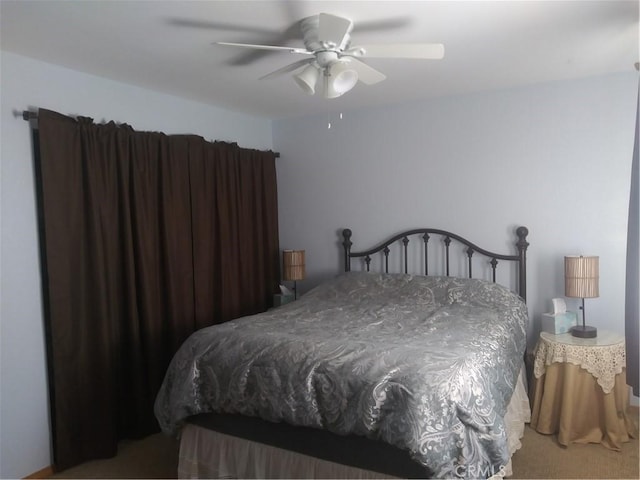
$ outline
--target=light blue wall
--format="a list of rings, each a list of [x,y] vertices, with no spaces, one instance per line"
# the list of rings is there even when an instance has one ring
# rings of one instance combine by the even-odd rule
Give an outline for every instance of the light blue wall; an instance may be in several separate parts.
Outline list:
[[[78,114],[92,117],[97,121],[105,119],[128,123],[138,130],[162,131],[166,133],[192,133],[201,135],[207,139],[233,141],[246,148],[272,149],[271,121],[231,112],[69,70],[1,51],[0,63],[1,71],[1,157],[0,169],[1,185],[0,382],[0,478],[22,478],[51,464],[44,337],[43,330],[33,169],[29,124],[13,114],[29,107],[43,107],[67,114]]]
[[[522,224],[530,228],[529,273],[529,303],[535,329],[540,313],[547,310],[550,297],[562,296],[562,256],[574,253],[601,255],[601,298],[586,301],[591,324],[624,333],[624,259],[637,82],[637,74],[625,74],[428,101],[413,105],[345,112],[343,120],[332,114],[332,130],[327,129],[327,115],[271,122],[145,90],[1,52],[0,176],[1,180],[0,387],[0,478],[22,477],[51,464],[33,171],[29,127],[13,114],[34,105],[66,113],[127,122],[137,129],[200,134],[206,138],[239,142],[240,146],[281,151],[278,167],[281,248],[306,248],[308,279],[298,284],[303,291],[342,268],[338,232],[343,227],[353,228],[355,246],[370,246],[365,242],[407,227],[434,226],[461,233],[480,246],[499,251],[511,248],[512,227]]]
[[[281,247],[306,249],[307,280],[298,283],[301,292],[342,268],[338,231],[345,226],[353,230],[354,249],[364,249],[398,230],[429,226],[459,233],[479,246],[496,252],[512,252],[515,226],[524,225],[530,229],[528,260],[528,302],[532,320],[529,343],[535,343],[541,313],[551,310],[550,298],[563,296],[563,256],[570,254],[600,255],[600,298],[586,300],[587,323],[623,334],[626,230],[638,76],[631,73],[426,101],[409,105],[344,112],[343,119],[331,114],[332,129],[327,129],[327,115],[274,121],[274,148],[283,154],[278,163]],[[567,299],[568,308],[577,310],[577,300]]]

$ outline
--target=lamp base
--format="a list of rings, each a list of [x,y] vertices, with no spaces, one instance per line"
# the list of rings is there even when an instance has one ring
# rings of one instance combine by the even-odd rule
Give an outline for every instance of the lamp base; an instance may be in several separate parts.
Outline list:
[[[574,337],[585,338],[593,338],[597,337],[597,328],[590,326],[582,326],[578,325],[571,328],[570,332]]]

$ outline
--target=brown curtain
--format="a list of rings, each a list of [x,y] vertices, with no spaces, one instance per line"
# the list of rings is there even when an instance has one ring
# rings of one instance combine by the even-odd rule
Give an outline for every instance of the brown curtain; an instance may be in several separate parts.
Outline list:
[[[36,148],[45,311],[55,466],[60,470],[90,459],[115,455],[118,439],[140,437],[159,430],[153,413],[153,402],[172,356],[187,336],[199,328],[269,308],[279,277],[276,174],[274,153],[243,149],[234,144],[210,143],[197,136],[177,136],[135,131],[129,126],[112,123],[98,125],[88,118],[75,119],[43,109],[39,110]]]

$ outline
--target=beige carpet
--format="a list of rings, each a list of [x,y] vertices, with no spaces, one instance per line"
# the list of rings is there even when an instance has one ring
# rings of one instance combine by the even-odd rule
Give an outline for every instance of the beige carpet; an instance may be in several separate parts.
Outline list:
[[[567,448],[558,443],[554,435],[541,435],[527,425],[522,443],[523,447],[512,456],[513,478],[524,479],[572,479],[576,478],[589,479],[639,479],[639,444],[637,438],[625,444],[620,452],[609,450],[599,444],[572,444]]]
[[[134,441],[124,441],[119,444],[117,456],[109,459],[90,461],[56,474],[52,478],[101,478],[105,479],[130,478],[177,478],[178,451],[179,447],[178,441],[162,434],[156,434],[143,439]]]
[[[606,479],[612,478],[639,479],[639,449],[638,438],[625,444],[621,452],[611,451],[598,444],[581,445],[573,444],[568,447],[563,447],[557,443],[554,436],[539,434],[527,426],[522,442],[523,446],[513,457],[514,479],[541,478],[547,479],[558,478]],[[53,478],[175,478],[177,466],[178,448],[177,442],[161,434],[157,434],[135,442],[123,442],[119,447],[119,454],[111,459],[88,462],[53,476]],[[637,425],[638,420],[636,411],[635,421]]]

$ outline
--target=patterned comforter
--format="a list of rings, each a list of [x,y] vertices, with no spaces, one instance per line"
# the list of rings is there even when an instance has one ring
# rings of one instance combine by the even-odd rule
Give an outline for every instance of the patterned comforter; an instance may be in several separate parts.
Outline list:
[[[236,413],[272,421],[326,429],[337,434],[355,434],[377,439],[409,451],[414,460],[424,465],[438,477],[486,477],[499,472],[509,459],[503,418],[518,377],[526,342],[527,309],[521,298],[500,285],[477,279],[349,272],[319,286],[294,302],[261,314],[202,329],[188,339],[174,357],[155,403],[155,413],[163,431],[175,434],[188,416],[206,412]]]

